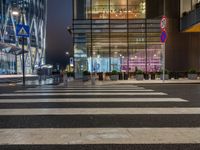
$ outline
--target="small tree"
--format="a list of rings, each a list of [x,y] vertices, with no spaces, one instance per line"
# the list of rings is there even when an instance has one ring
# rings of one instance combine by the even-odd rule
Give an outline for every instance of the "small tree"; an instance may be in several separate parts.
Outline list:
[[[83,76],[87,76],[91,75],[89,71],[87,71],[87,70],[83,72]]]
[[[138,75],[143,75],[145,73],[141,70],[136,70],[135,74]]]
[[[197,74],[197,71],[194,69],[190,69],[188,72],[188,74]]]
[[[113,70],[112,73],[112,75],[118,75],[118,72],[115,70]]]

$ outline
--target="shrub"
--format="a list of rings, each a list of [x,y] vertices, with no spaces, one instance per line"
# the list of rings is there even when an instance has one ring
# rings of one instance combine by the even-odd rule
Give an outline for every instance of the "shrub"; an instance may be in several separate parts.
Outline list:
[[[86,76],[90,75],[90,72],[89,71],[85,71],[84,70],[83,75]]]
[[[197,74],[197,71],[194,69],[190,69],[188,72],[188,74]]]
[[[118,75],[118,72],[115,70],[113,70],[112,73],[112,75]]]
[[[74,72],[67,72],[67,76],[70,77],[74,77]]]
[[[137,75],[141,75],[145,73],[141,70],[138,70],[134,73]]]
[[[184,13],[181,15],[186,16],[188,15],[188,12],[184,11],[186,12],[182,12]]]
[[[170,71],[169,73],[169,70],[165,69],[165,74],[169,75]],[[163,70],[160,70],[159,74],[161,74],[159,75],[163,74]]]
[[[197,10],[200,6],[200,2],[199,2],[197,3],[196,3],[195,7]]]

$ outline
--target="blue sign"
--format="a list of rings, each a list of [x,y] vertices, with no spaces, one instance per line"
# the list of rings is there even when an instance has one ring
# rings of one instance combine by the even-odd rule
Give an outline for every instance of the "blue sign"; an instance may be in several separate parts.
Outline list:
[[[70,66],[73,67],[74,65],[74,61],[73,57],[70,57]]]
[[[25,37],[26,38],[30,37],[30,27],[26,25],[20,24],[19,23],[16,27],[16,36],[21,37]]]
[[[160,39],[162,43],[165,43],[167,39],[167,35],[166,31],[162,31]]]

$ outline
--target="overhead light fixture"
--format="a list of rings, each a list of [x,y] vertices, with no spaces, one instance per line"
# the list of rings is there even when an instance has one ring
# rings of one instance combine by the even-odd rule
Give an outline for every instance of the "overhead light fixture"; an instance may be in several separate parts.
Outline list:
[[[12,15],[15,16],[19,16],[19,11],[14,10],[13,12],[12,10]]]

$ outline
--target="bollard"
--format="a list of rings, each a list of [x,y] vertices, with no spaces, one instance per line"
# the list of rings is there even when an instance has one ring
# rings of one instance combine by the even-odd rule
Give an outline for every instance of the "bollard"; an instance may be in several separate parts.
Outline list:
[[[64,82],[64,86],[67,86],[68,84],[68,78],[67,74],[64,74],[63,79]]]

